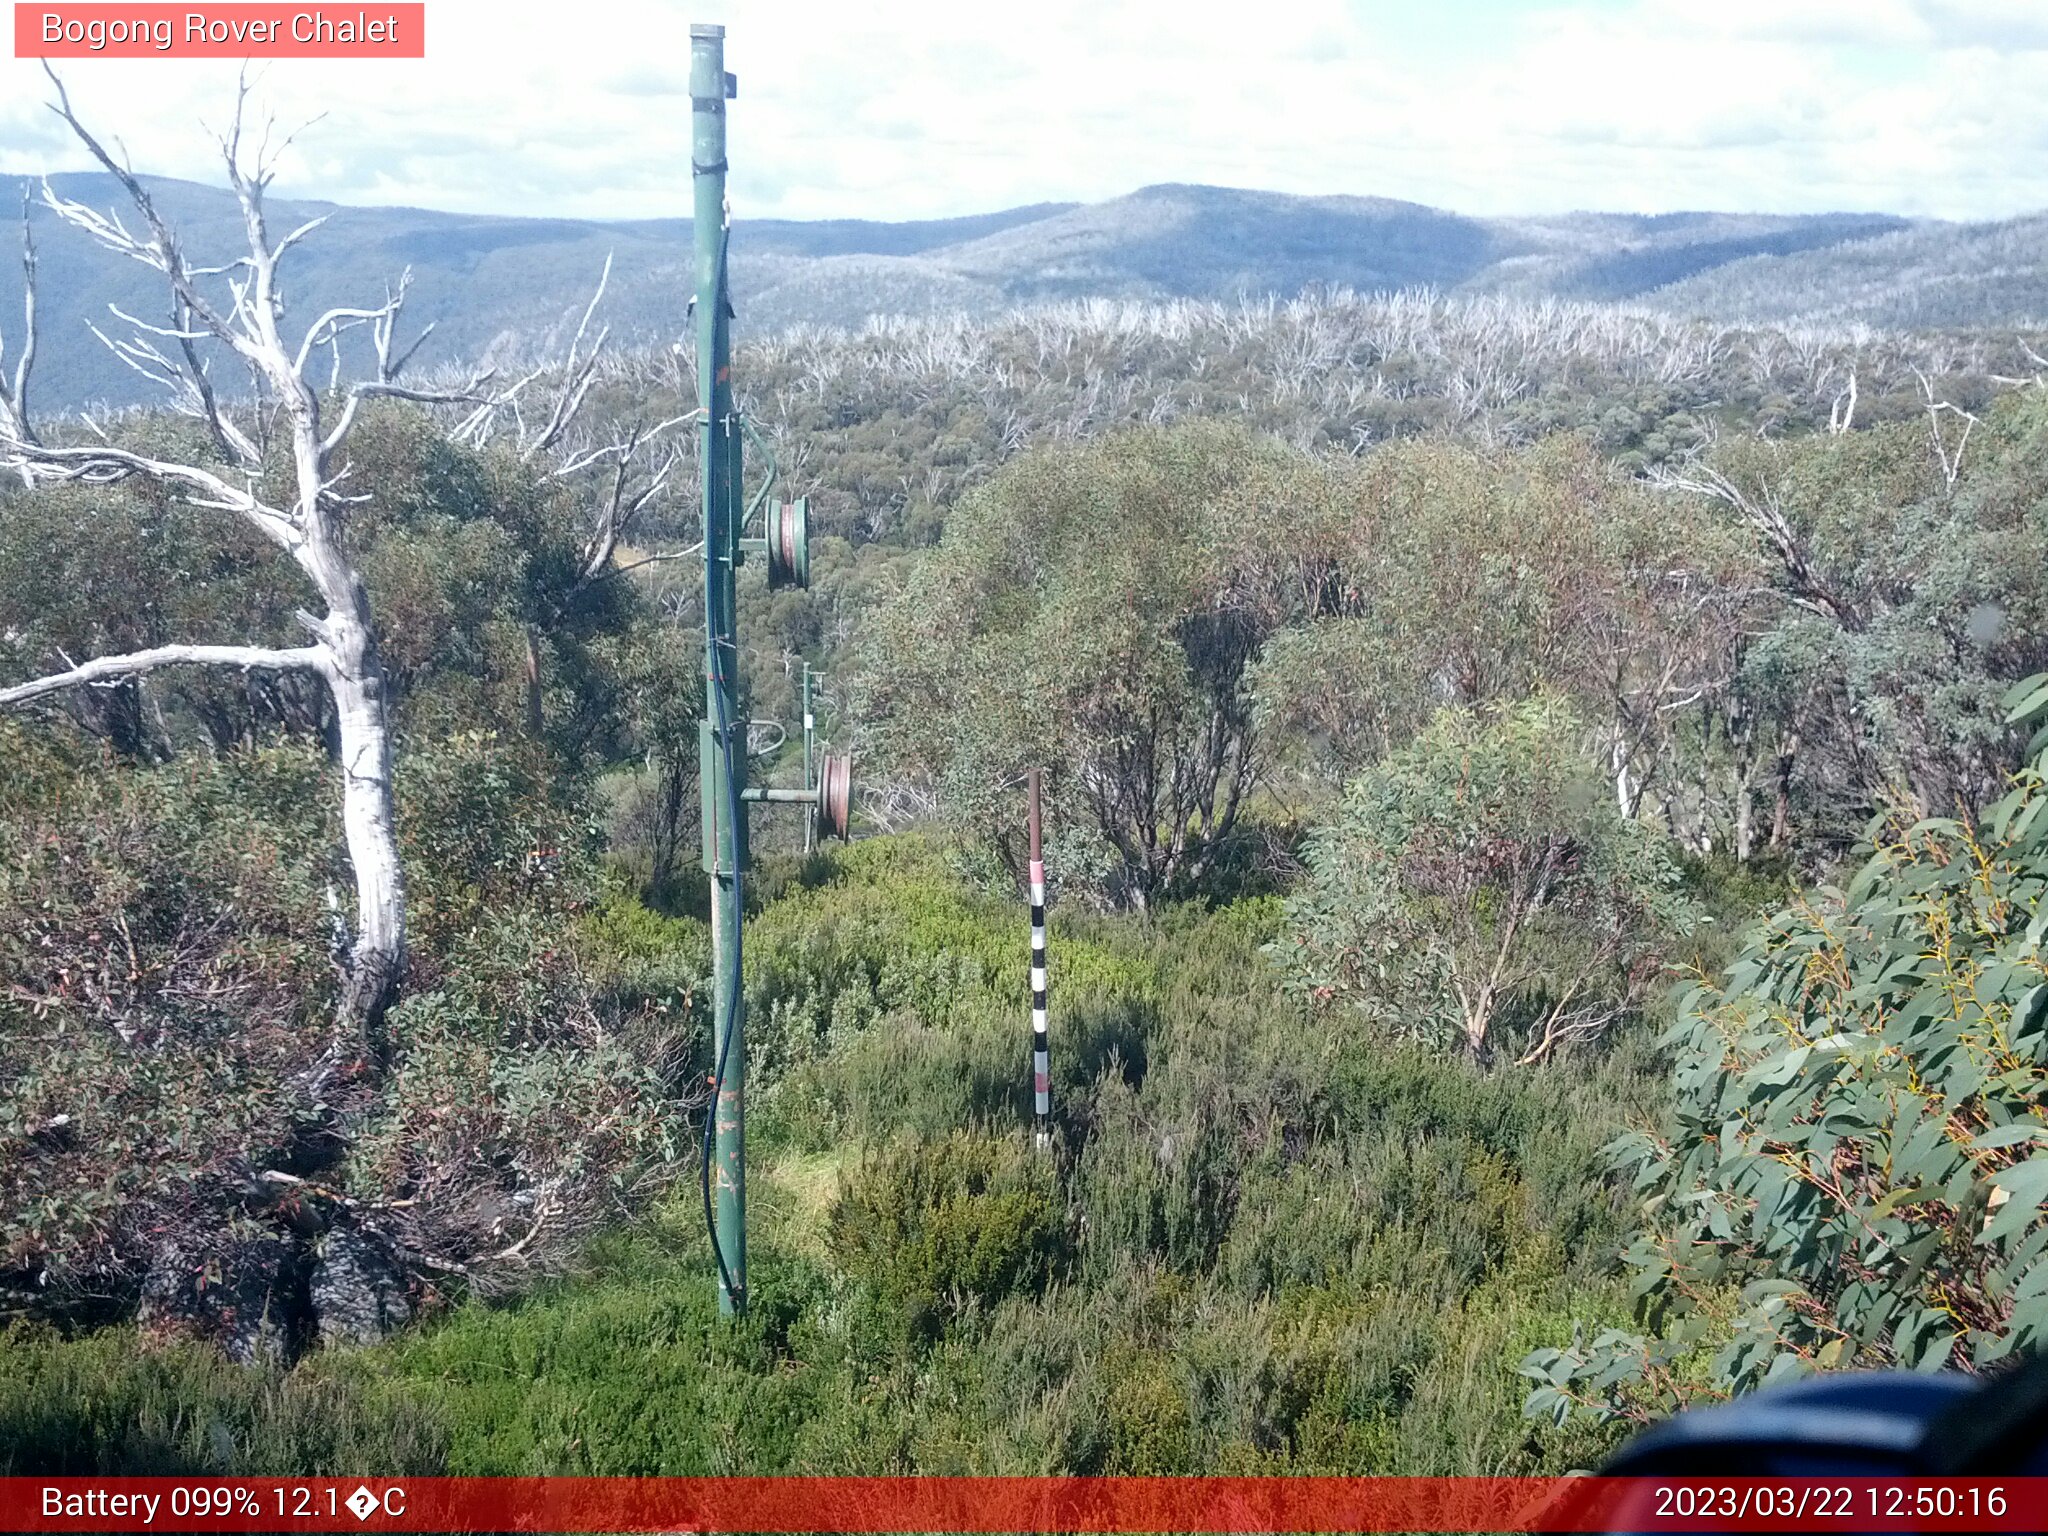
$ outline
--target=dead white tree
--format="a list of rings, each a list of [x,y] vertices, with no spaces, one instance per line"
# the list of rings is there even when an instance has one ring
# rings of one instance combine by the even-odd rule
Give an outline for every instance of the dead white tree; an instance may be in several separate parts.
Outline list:
[[[1846,632],[1861,633],[1867,626],[1867,618],[1852,595],[1840,589],[1816,567],[1805,537],[1793,524],[1775,487],[1761,479],[1754,494],[1699,456],[1680,464],[1654,467],[1645,478],[1653,488],[1711,498],[1731,510],[1782,568],[1786,596],[1799,606],[1837,622]]]
[[[1953,490],[1960,476],[1964,454],[1971,433],[1979,420],[1974,414],[1937,397],[1932,380],[1924,370],[1915,367],[1914,371],[1929,418],[1930,445],[1942,470],[1947,488]],[[1944,430],[1943,412],[1953,414],[1962,424],[1953,436]]]
[[[370,497],[348,486],[347,443],[366,399],[411,401],[438,416],[451,440],[478,448],[502,442],[539,473],[568,484],[595,482],[595,493],[571,491],[586,508],[586,535],[577,588],[615,574],[617,546],[670,482],[687,450],[673,435],[694,413],[648,424],[590,427],[580,418],[600,372],[607,332],[590,328],[610,275],[610,260],[561,359],[541,359],[510,385],[493,385],[491,370],[416,387],[400,379],[432,325],[401,347],[398,327],[411,281],[408,270],[377,306],[329,308],[289,343],[280,261],[326,221],[315,218],[275,238],[266,217],[265,195],[289,138],[245,152],[246,78],[219,148],[242,214],[248,251],[217,267],[196,266],[130,166],[114,157],[78,118],[60,79],[45,66],[57,94],[51,108],[122,188],[141,229],[42,187],[44,207],[98,243],[161,274],[168,288],[168,324],[150,323],[108,305],[129,334],[94,333],[119,360],[167,391],[173,408],[205,425],[218,462],[173,462],[123,448],[88,417],[89,440],[60,441],[33,423],[27,400],[37,341],[36,257],[24,207],[25,326],[11,380],[0,373],[0,468],[29,487],[149,480],[199,506],[241,519],[287,554],[309,580],[323,611],[297,614],[310,639],[303,647],[172,645],[87,661],[0,691],[0,709],[74,689],[116,685],[173,666],[309,673],[325,683],[336,715],[345,841],[356,884],[356,915],[338,1016],[366,1045],[382,1048],[382,1016],[396,994],[407,960],[405,883],[394,834],[389,698],[369,598],[347,545],[347,510]],[[250,376],[247,399],[223,400],[201,348],[223,348]],[[344,382],[343,337],[367,329],[372,358],[366,377]],[[266,471],[288,453],[287,495],[266,493]],[[538,728],[538,657],[529,654],[530,716]]]
[[[606,377],[608,326],[591,333],[591,324],[609,284],[613,260],[608,256],[596,287],[560,360],[543,359],[507,388],[482,399],[449,427],[451,439],[482,450],[497,445],[569,491],[581,509],[585,529],[577,574],[563,602],[598,581],[695,552],[657,552],[622,564],[616,557],[642,515],[659,500],[689,456],[691,443],[676,430],[700,419],[694,410],[653,422],[583,421],[591,391]],[[538,736],[543,725],[543,686],[539,627],[529,627],[525,639],[527,729]]]
[[[1837,395],[1831,405],[1829,431],[1831,435],[1840,435],[1852,430],[1858,402],[1858,382],[1856,370],[1852,367],[1849,371],[1846,387]]]
[[[267,223],[264,199],[285,141],[244,151],[245,82],[220,148],[242,215],[248,251],[221,267],[195,267],[141,180],[85,127],[53,71],[54,110],[123,190],[141,228],[43,188],[43,204],[64,223],[161,274],[169,289],[169,324],[152,324],[108,306],[132,331],[126,339],[101,338],[124,363],[168,389],[177,408],[205,423],[219,464],[165,460],[121,447],[88,418],[89,440],[67,442],[33,428],[26,406],[34,345],[34,248],[28,247],[29,323],[16,373],[0,411],[0,465],[30,487],[149,480],[200,506],[240,519],[290,556],[318,596],[321,611],[296,615],[310,639],[302,646],[174,645],[100,658],[0,691],[0,708],[17,706],[60,691],[116,683],[170,667],[203,666],[310,673],[325,682],[336,715],[344,833],[357,893],[339,1015],[374,1047],[407,963],[405,884],[393,828],[392,755],[386,682],[368,596],[346,544],[346,510],[366,497],[344,493],[346,443],[363,400],[383,396],[434,404],[477,399],[482,377],[457,390],[416,390],[398,381],[412,350],[395,346],[405,281],[375,307],[329,309],[293,344],[285,340],[280,260],[325,220],[314,219],[277,238]],[[370,328],[375,357],[370,376],[336,388],[326,403],[307,375],[316,353],[362,325]],[[220,347],[248,368],[255,395],[237,411],[215,389],[201,347]],[[288,494],[272,498],[263,484],[273,447],[289,453]]]

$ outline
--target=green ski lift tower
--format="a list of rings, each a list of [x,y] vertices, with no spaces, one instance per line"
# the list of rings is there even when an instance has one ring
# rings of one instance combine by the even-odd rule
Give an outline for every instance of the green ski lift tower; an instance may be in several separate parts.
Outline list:
[[[714,956],[713,1094],[705,1125],[702,1187],[706,1224],[712,1241],[722,1313],[744,1313],[747,1299],[744,1098],[746,1058],[741,967],[743,877],[748,867],[748,806],[759,802],[801,806],[820,833],[848,837],[851,767],[845,757],[812,757],[806,696],[805,784],[801,790],[748,785],[749,731],[737,634],[737,575],[750,554],[762,556],[770,588],[808,586],[808,503],[774,498],[775,464],[767,445],[752,431],[734,401],[731,377],[731,306],[728,279],[730,223],[726,184],[726,102],[736,96],[736,78],[724,68],[724,27],[691,26],[692,175],[695,288],[692,299],[704,561],[705,707],[699,730],[703,865],[710,878]],[[746,438],[760,448],[766,471],[752,500],[743,504],[743,447]],[[758,513],[763,519],[758,537],[745,532]]]

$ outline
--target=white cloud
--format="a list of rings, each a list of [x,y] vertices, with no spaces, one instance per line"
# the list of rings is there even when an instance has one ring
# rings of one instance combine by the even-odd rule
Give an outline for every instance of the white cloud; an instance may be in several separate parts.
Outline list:
[[[1028,8],[806,0],[584,0],[429,0],[426,61],[273,61],[262,94],[285,123],[324,113],[284,165],[280,191],[358,202],[402,201],[463,210],[619,217],[686,212],[688,21],[723,20],[742,93],[732,112],[735,208],[744,216],[934,217],[1047,199],[1098,199],[1161,179],[1388,195],[1486,213],[1602,208],[1882,209],[1960,217],[1998,216],[2048,206],[2048,29],[2038,0],[1445,0],[1294,0],[1263,12],[1168,0],[1039,0]],[[235,66],[207,60],[67,63],[65,76],[87,118],[123,140],[141,169],[211,180],[216,156],[198,124],[225,111]],[[42,112],[46,86],[32,61],[0,60],[0,173],[83,165]]]

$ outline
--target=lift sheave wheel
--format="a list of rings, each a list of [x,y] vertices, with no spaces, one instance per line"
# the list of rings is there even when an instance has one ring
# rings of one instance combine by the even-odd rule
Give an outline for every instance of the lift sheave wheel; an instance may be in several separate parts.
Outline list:
[[[821,760],[817,799],[818,822],[821,833],[838,837],[843,842],[850,840],[850,761],[849,757],[826,754]]]
[[[809,570],[807,498],[799,497],[793,501],[780,503],[771,510],[766,531],[768,562],[768,583],[771,589],[808,588]]]

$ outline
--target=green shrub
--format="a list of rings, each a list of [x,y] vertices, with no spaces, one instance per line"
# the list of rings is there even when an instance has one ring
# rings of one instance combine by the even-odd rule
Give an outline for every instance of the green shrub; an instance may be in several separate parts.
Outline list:
[[[293,1078],[327,1043],[325,1005],[334,981],[321,944],[328,924],[321,889],[335,874],[331,851],[335,831],[324,766],[312,751],[290,746],[123,774],[65,771],[48,756],[22,779],[0,778],[0,1138],[0,1293],[35,1311],[120,1309],[166,1233],[211,1227],[237,1214],[250,1160],[288,1155],[304,1111]]]
[[[2048,1334],[2048,1123],[2039,1104],[2048,1074],[2048,967],[2041,950],[2048,869],[2048,763],[2038,757],[1980,823],[1890,820],[1877,829],[1868,862],[1845,890],[1823,889],[1780,912],[1722,979],[1692,984],[1667,1042],[1676,1052],[1676,1109],[1661,1134],[1631,1132],[1613,1147],[1652,1217],[1627,1254],[1656,1332],[1605,1331],[1586,1345],[1532,1353],[1530,1413],[1641,1417],[1821,1368],[1861,1364],[1981,1370]],[[2023,713],[2048,706],[2048,682],[2036,681],[2019,700]]]
[[[1625,1296],[1601,1271],[1625,1218],[1597,1150],[1630,1108],[1653,1108],[1642,1030],[1624,1029],[1596,1060],[1503,1074],[1391,1040],[1348,1015],[1308,1028],[1260,952],[1281,917],[1270,897],[1217,909],[1172,908],[1145,922],[1055,911],[1053,995],[1055,1148],[1030,1145],[1023,904],[972,893],[938,846],[917,838],[870,841],[804,870],[751,921],[748,982],[764,1067],[752,1125],[752,1313],[721,1321],[693,1186],[635,1228],[544,1255],[570,1276],[535,1286],[532,1271],[510,1270],[521,1294],[452,1302],[382,1347],[311,1353],[291,1374],[216,1376],[208,1356],[149,1348],[130,1329],[0,1353],[0,1401],[37,1402],[32,1458],[62,1460],[61,1436],[84,1449],[68,1465],[518,1473],[1098,1473],[1110,1470],[1389,1473],[1535,1471],[1585,1462],[1605,1443],[1605,1430],[1531,1431],[1520,1416],[1514,1362],[1558,1326],[1558,1319],[1625,1316]],[[404,1179],[468,1193],[437,1208],[492,1213],[459,1242],[517,1242],[532,1209],[509,1202],[557,1174],[587,1167],[593,1202],[618,1209],[611,1168],[670,1169],[656,1144],[575,1160],[592,1138],[693,1132],[697,1122],[629,1092],[668,1040],[702,1064],[702,925],[652,916],[617,889],[572,873],[481,913],[446,941],[433,985],[407,1002],[410,1044],[349,1171],[352,1189],[401,1188]],[[160,1392],[160,1418],[130,1406],[166,1360],[209,1361]],[[203,1425],[218,1417],[240,1448],[216,1459]],[[456,1165],[465,1146],[504,1155],[473,1170]],[[280,1396],[237,1397],[237,1382],[271,1381]],[[265,1439],[258,1411],[295,1426]],[[175,1422],[176,1457],[152,1426]]]
[[[401,772],[400,821],[414,899],[415,962],[408,992],[392,1014],[395,1051],[377,1067],[330,1052],[336,888],[347,889],[328,765],[312,747],[280,745],[113,773],[82,768],[54,746],[23,749],[24,773],[0,791],[0,1195],[0,1294],[29,1313],[104,1321],[143,1305],[155,1324],[212,1334],[246,1353],[252,1308],[288,1318],[273,1343],[289,1353],[309,1332],[300,1282],[327,1227],[363,1200],[414,1266],[418,1303],[470,1283],[513,1284],[571,1254],[594,1227],[645,1204],[651,1180],[664,1187],[690,1144],[680,1100],[703,1035],[702,946],[687,924],[639,923],[624,954],[620,918],[582,920],[599,898],[579,797],[531,743],[476,733],[409,753]],[[260,1269],[245,1296],[237,1276]]]
[[[1667,933],[1688,930],[1694,917],[1669,858],[1645,825],[1622,816],[1582,753],[1580,726],[1562,704],[1541,699],[1487,712],[1444,710],[1424,733],[1351,784],[1337,819],[1311,839],[1308,882],[1288,908],[1288,933],[1273,946],[1294,990],[1317,1005],[1355,1007],[1391,1033],[1457,1046],[1476,1059],[1491,1055],[1503,1034],[1518,1030],[1522,1065],[1598,1037],[1637,1006],[1658,971],[1658,942]]]
[[[20,1325],[0,1331],[0,1475],[227,1476],[409,1475],[439,1473],[446,1464],[448,1429],[432,1405],[369,1368],[360,1356],[334,1356],[291,1372],[227,1362],[211,1345],[173,1342],[144,1349],[129,1330],[109,1329],[71,1339],[41,1327]]]
[[[1196,1470],[1188,1387],[1171,1359],[1127,1350],[1109,1362],[1108,1376],[1106,1472],[1121,1475],[1150,1476],[1185,1474]]]
[[[1069,1246],[1067,1224],[1046,1156],[1020,1137],[1000,1138],[960,1133],[931,1142],[897,1142],[868,1156],[829,1212],[828,1239],[835,1262],[850,1276],[905,1312],[913,1324],[935,1328],[939,1319],[986,1308],[1010,1294],[1040,1290],[1065,1266]]]
[[[431,980],[436,955],[508,905],[560,905],[587,898],[600,824],[577,779],[563,775],[561,763],[536,742],[520,736],[478,731],[413,744],[397,758],[397,831],[406,871],[409,918],[414,944],[428,967],[413,981]]]

